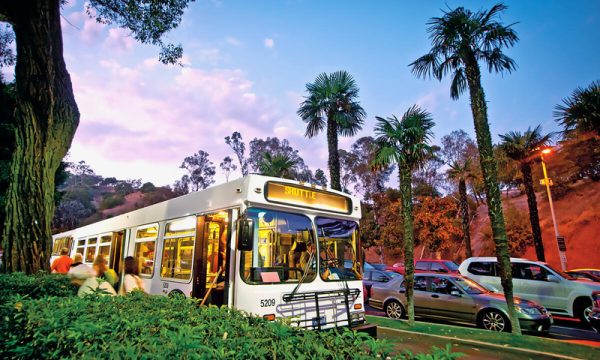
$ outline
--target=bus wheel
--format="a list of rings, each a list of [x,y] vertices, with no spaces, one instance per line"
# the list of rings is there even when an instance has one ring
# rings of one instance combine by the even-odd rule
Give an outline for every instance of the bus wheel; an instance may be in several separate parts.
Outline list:
[[[401,319],[404,315],[404,310],[402,306],[399,301],[394,300],[392,300],[385,304],[385,311],[387,316],[394,319]]]
[[[184,293],[180,290],[179,289],[175,289],[170,292],[169,292],[168,296],[172,298],[175,297],[186,297]]]

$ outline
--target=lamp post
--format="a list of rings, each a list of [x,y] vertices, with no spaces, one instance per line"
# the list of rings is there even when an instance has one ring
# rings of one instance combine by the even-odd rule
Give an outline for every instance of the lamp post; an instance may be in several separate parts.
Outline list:
[[[555,234],[562,270],[566,271],[567,269],[566,246],[564,241],[564,237],[561,237],[559,233],[551,194],[550,187],[550,182],[547,175],[547,172],[544,160],[544,155],[549,154],[552,150],[549,148],[545,148],[541,150],[540,155],[544,178],[544,182],[546,187],[552,219],[554,227]]]

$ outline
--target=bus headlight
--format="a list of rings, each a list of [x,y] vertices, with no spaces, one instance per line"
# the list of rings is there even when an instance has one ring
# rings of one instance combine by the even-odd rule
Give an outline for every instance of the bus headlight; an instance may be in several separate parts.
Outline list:
[[[365,318],[364,317],[364,313],[362,312],[353,312],[355,313],[351,313],[351,322],[354,323],[360,323],[364,322]]]

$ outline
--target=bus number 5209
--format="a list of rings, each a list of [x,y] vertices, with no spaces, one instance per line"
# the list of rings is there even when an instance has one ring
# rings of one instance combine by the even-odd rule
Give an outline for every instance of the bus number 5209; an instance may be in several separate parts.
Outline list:
[[[262,307],[266,307],[275,306],[275,299],[271,298],[273,299],[264,299],[260,300],[260,306]]]

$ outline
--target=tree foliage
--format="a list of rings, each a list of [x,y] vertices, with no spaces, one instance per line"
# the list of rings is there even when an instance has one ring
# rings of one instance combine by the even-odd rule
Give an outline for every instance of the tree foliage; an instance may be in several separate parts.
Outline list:
[[[395,116],[386,118],[376,117],[375,132],[377,136],[377,148],[372,166],[376,168],[396,163],[399,168],[401,200],[402,204],[404,252],[405,274],[407,300],[407,310],[410,325],[414,324],[414,303],[413,299],[414,277],[414,244],[412,180],[412,172],[420,167],[428,157],[432,156],[432,147],[428,144],[433,134],[432,129],[435,124],[430,114],[415,105],[406,111],[400,120]]]
[[[297,160],[290,157],[288,155],[282,154],[270,155],[272,154],[267,152],[263,154],[263,158],[259,165],[260,173],[261,175],[284,178],[289,179],[293,179],[296,172],[297,166]]]
[[[0,2],[0,22],[12,24],[17,46],[15,74],[16,83],[14,121],[16,145],[10,163],[10,178],[2,238],[5,270],[32,273],[49,268],[52,219],[55,207],[54,202],[55,174],[68,150],[79,123],[79,113],[63,54],[60,8],[64,1],[60,0],[36,1],[7,0]],[[163,43],[162,37],[180,23],[183,11],[191,0],[146,0],[134,1],[106,0],[91,0],[87,5],[88,14],[100,22],[129,29],[133,37],[142,43],[158,45],[161,49],[160,60],[166,63],[175,63],[181,56],[181,47]]]
[[[579,87],[573,91],[572,95],[564,99],[562,104],[555,105],[554,119],[563,127],[564,134],[571,137],[577,134],[583,134],[588,132],[592,132],[596,135],[600,135],[600,80],[592,82],[586,89]]]
[[[416,244],[425,246],[428,251],[432,253],[437,253],[444,252],[454,247],[460,240],[462,236],[462,231],[459,216],[459,207],[457,202],[453,199],[449,197],[419,197],[414,209],[414,224]]]
[[[443,17],[434,17],[429,20],[427,29],[432,45],[430,51],[410,64],[412,71],[417,77],[434,78],[440,81],[447,75],[451,75],[450,97],[455,100],[468,89],[478,146],[480,163],[484,181],[488,211],[495,240],[501,281],[508,306],[508,310],[513,332],[520,335],[520,327],[513,299],[512,280],[505,222],[503,217],[501,195],[497,177],[497,165],[494,156],[484,91],[481,85],[481,75],[480,62],[487,66],[488,72],[509,73],[516,69],[516,62],[505,54],[502,49],[511,47],[518,42],[518,37],[511,24],[505,25],[498,21],[499,15],[508,8],[500,3],[487,10],[474,12],[463,7],[459,7],[444,12]]]
[[[187,170],[189,179],[189,183],[192,191],[198,191],[206,188],[215,182],[214,177],[216,173],[215,168],[209,158],[209,154],[203,150],[199,150],[198,152],[184,159],[180,167]]]
[[[317,135],[326,129],[329,156],[328,163],[330,174],[331,187],[336,190],[342,190],[340,179],[340,162],[338,152],[338,135],[345,136],[354,136],[362,127],[366,113],[357,100],[359,90],[353,77],[347,71],[338,71],[331,74],[323,73],[318,75],[314,82],[306,84],[306,89],[308,93],[297,112],[300,117],[308,125],[304,136],[311,138]]]
[[[237,158],[240,165],[240,169],[242,176],[246,176],[248,173],[248,165],[247,161],[245,157],[246,145],[243,141],[242,135],[236,131],[230,136],[225,137],[226,144],[230,146],[234,152]]]
[[[230,156],[226,156],[220,164],[220,168],[221,168],[226,178],[226,182],[228,182],[230,174],[234,171],[237,170],[237,165],[233,164],[233,160]]]

